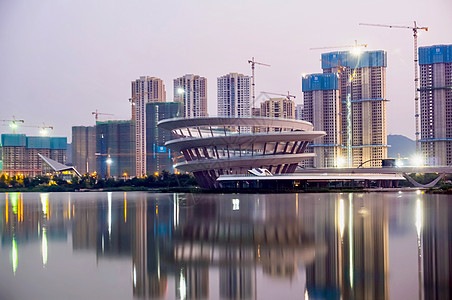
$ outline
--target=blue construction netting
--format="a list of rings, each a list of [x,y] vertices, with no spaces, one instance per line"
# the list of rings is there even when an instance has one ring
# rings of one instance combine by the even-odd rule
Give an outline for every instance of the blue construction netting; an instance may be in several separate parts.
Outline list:
[[[302,78],[302,90],[303,92],[319,90],[334,90],[338,89],[338,73],[319,73],[317,74],[311,74],[307,75]]]
[[[353,68],[372,67],[387,67],[387,52],[382,50],[375,51],[367,51],[356,54],[350,51],[339,51],[327,53],[323,53],[321,56],[322,62],[322,69],[327,69],[334,68],[338,66]]]
[[[419,47],[419,64],[422,65],[438,63],[452,63],[452,45],[433,45],[435,46],[423,47]]]

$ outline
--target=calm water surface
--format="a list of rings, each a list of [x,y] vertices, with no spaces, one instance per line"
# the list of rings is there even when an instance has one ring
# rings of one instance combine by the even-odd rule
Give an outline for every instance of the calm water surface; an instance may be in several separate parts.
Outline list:
[[[393,193],[220,195],[216,194],[157,194],[137,192],[96,193],[18,193],[0,194],[0,299],[450,299],[452,282],[452,200],[450,196],[420,194],[415,192]]]

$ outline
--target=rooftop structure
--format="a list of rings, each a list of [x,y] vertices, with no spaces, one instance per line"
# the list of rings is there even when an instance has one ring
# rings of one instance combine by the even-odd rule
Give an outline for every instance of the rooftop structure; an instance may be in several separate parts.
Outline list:
[[[183,155],[186,161],[178,161],[175,167],[184,171],[193,173],[202,188],[217,188],[219,184],[216,180],[220,175],[231,174],[246,174],[250,168],[264,168],[275,174],[293,173],[301,161],[314,156],[314,154],[304,152],[308,144],[314,139],[325,135],[324,131],[314,131],[311,123],[304,121],[259,117],[260,118],[246,117],[242,118],[234,117],[211,117],[209,118],[179,118],[160,121],[158,126],[172,132],[176,138],[164,144],[175,152]],[[257,128],[252,132],[240,130],[249,127]]]

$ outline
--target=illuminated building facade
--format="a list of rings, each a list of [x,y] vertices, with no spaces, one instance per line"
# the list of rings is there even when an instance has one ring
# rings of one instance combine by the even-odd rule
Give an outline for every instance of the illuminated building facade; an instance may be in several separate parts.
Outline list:
[[[161,102],[166,102],[166,95],[165,86],[160,78],[145,76],[141,76],[138,80],[132,81],[131,86],[132,95],[130,100],[132,105],[132,119],[135,123],[136,128],[135,133],[135,141],[136,161],[135,165],[136,175],[138,177],[144,176],[146,173],[146,103]]]
[[[366,167],[382,167],[381,159],[387,158],[387,128],[386,113],[387,109],[386,82],[387,52],[379,50],[377,51],[367,51],[360,53],[355,53],[347,51],[332,52],[322,54],[322,65],[323,73],[340,73],[338,86],[341,105],[341,130],[342,156],[347,162],[346,167],[357,167],[362,164]]]
[[[24,134],[2,134],[1,137],[2,154],[3,168],[2,172],[6,173],[10,176],[21,174],[25,176],[33,177],[51,172],[51,170],[37,154],[40,154],[65,165],[66,158],[67,138],[63,137],[42,137],[34,136],[28,137]]]
[[[302,88],[304,100],[303,119],[313,124],[316,129],[325,131],[327,135],[316,140],[309,146],[309,151],[315,153],[315,158],[305,161],[305,167],[328,168],[337,167],[339,159],[341,155],[341,120],[340,118],[341,106],[339,94],[338,75],[334,73],[323,73],[319,74],[313,74],[307,75],[302,78]]]
[[[251,116],[250,89],[250,83],[251,77],[241,74],[235,73],[231,73],[217,78],[217,106],[218,116],[225,117],[247,117]]]
[[[126,178],[135,174],[135,136],[134,134],[135,130],[134,121],[126,120],[121,120],[115,121],[96,122],[96,158],[97,172],[102,178],[111,177],[119,178],[122,177]]]
[[[432,166],[447,166],[452,164],[452,45],[434,45],[436,46],[422,47],[419,48],[420,82],[420,90],[421,148],[422,155],[426,164]]]
[[[314,139],[325,135],[324,131],[313,131],[312,123],[288,119],[257,117],[206,117],[202,118],[177,118],[160,121],[158,126],[173,133],[174,139],[164,144],[178,155],[183,155],[184,159],[179,160],[175,167],[184,171],[193,173],[202,188],[218,188],[220,184],[217,180],[220,175],[247,174],[249,169],[258,168],[265,168],[274,174],[282,174],[293,173],[300,162],[313,156],[313,154],[304,152],[309,143]],[[255,127],[255,132],[241,129]]]
[[[73,126],[72,129],[72,156],[73,164],[76,168],[81,174],[93,173],[96,169],[96,128],[93,126]]]
[[[182,111],[181,115],[184,117],[204,117],[208,116],[207,109],[207,79],[198,75],[188,74],[181,77],[177,78],[173,80],[174,92],[174,101],[182,104]]]
[[[147,173],[152,174],[159,173],[165,170],[171,173],[174,171],[173,166],[173,162],[170,149],[165,146],[165,142],[171,140],[172,136],[171,132],[158,128],[157,123],[162,120],[172,118],[179,117],[181,103],[175,102],[166,102],[164,103],[150,103],[146,104],[146,130],[147,138],[146,136],[147,168]]]
[[[295,105],[293,101],[286,98],[271,98],[261,103],[261,108],[260,112],[261,116],[266,117],[276,118],[295,119]]]

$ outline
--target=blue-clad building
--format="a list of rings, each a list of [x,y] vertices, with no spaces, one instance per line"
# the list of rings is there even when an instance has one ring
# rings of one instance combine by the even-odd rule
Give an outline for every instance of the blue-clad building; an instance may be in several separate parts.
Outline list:
[[[38,155],[39,154],[64,165],[66,161],[67,137],[50,137],[32,136],[28,137],[24,134],[2,134],[1,137],[2,159],[3,164],[2,173],[7,173],[11,176],[20,175],[32,177],[50,172],[51,170],[42,160]]]
[[[436,166],[447,166],[452,164],[452,45],[434,45],[419,48],[420,82],[420,103],[421,135],[420,139],[422,154],[427,165]]]
[[[314,160],[313,167],[357,167],[362,164],[366,167],[381,167],[381,159],[387,158],[387,139],[386,108],[388,99],[386,97],[386,80],[387,52],[380,50],[357,53],[350,51],[338,51],[321,54],[323,73],[307,75],[302,80],[302,88],[305,106],[304,116],[306,120],[312,122],[316,130],[324,130],[329,134],[320,141],[316,141],[311,146],[320,150],[314,150],[319,157]]]

